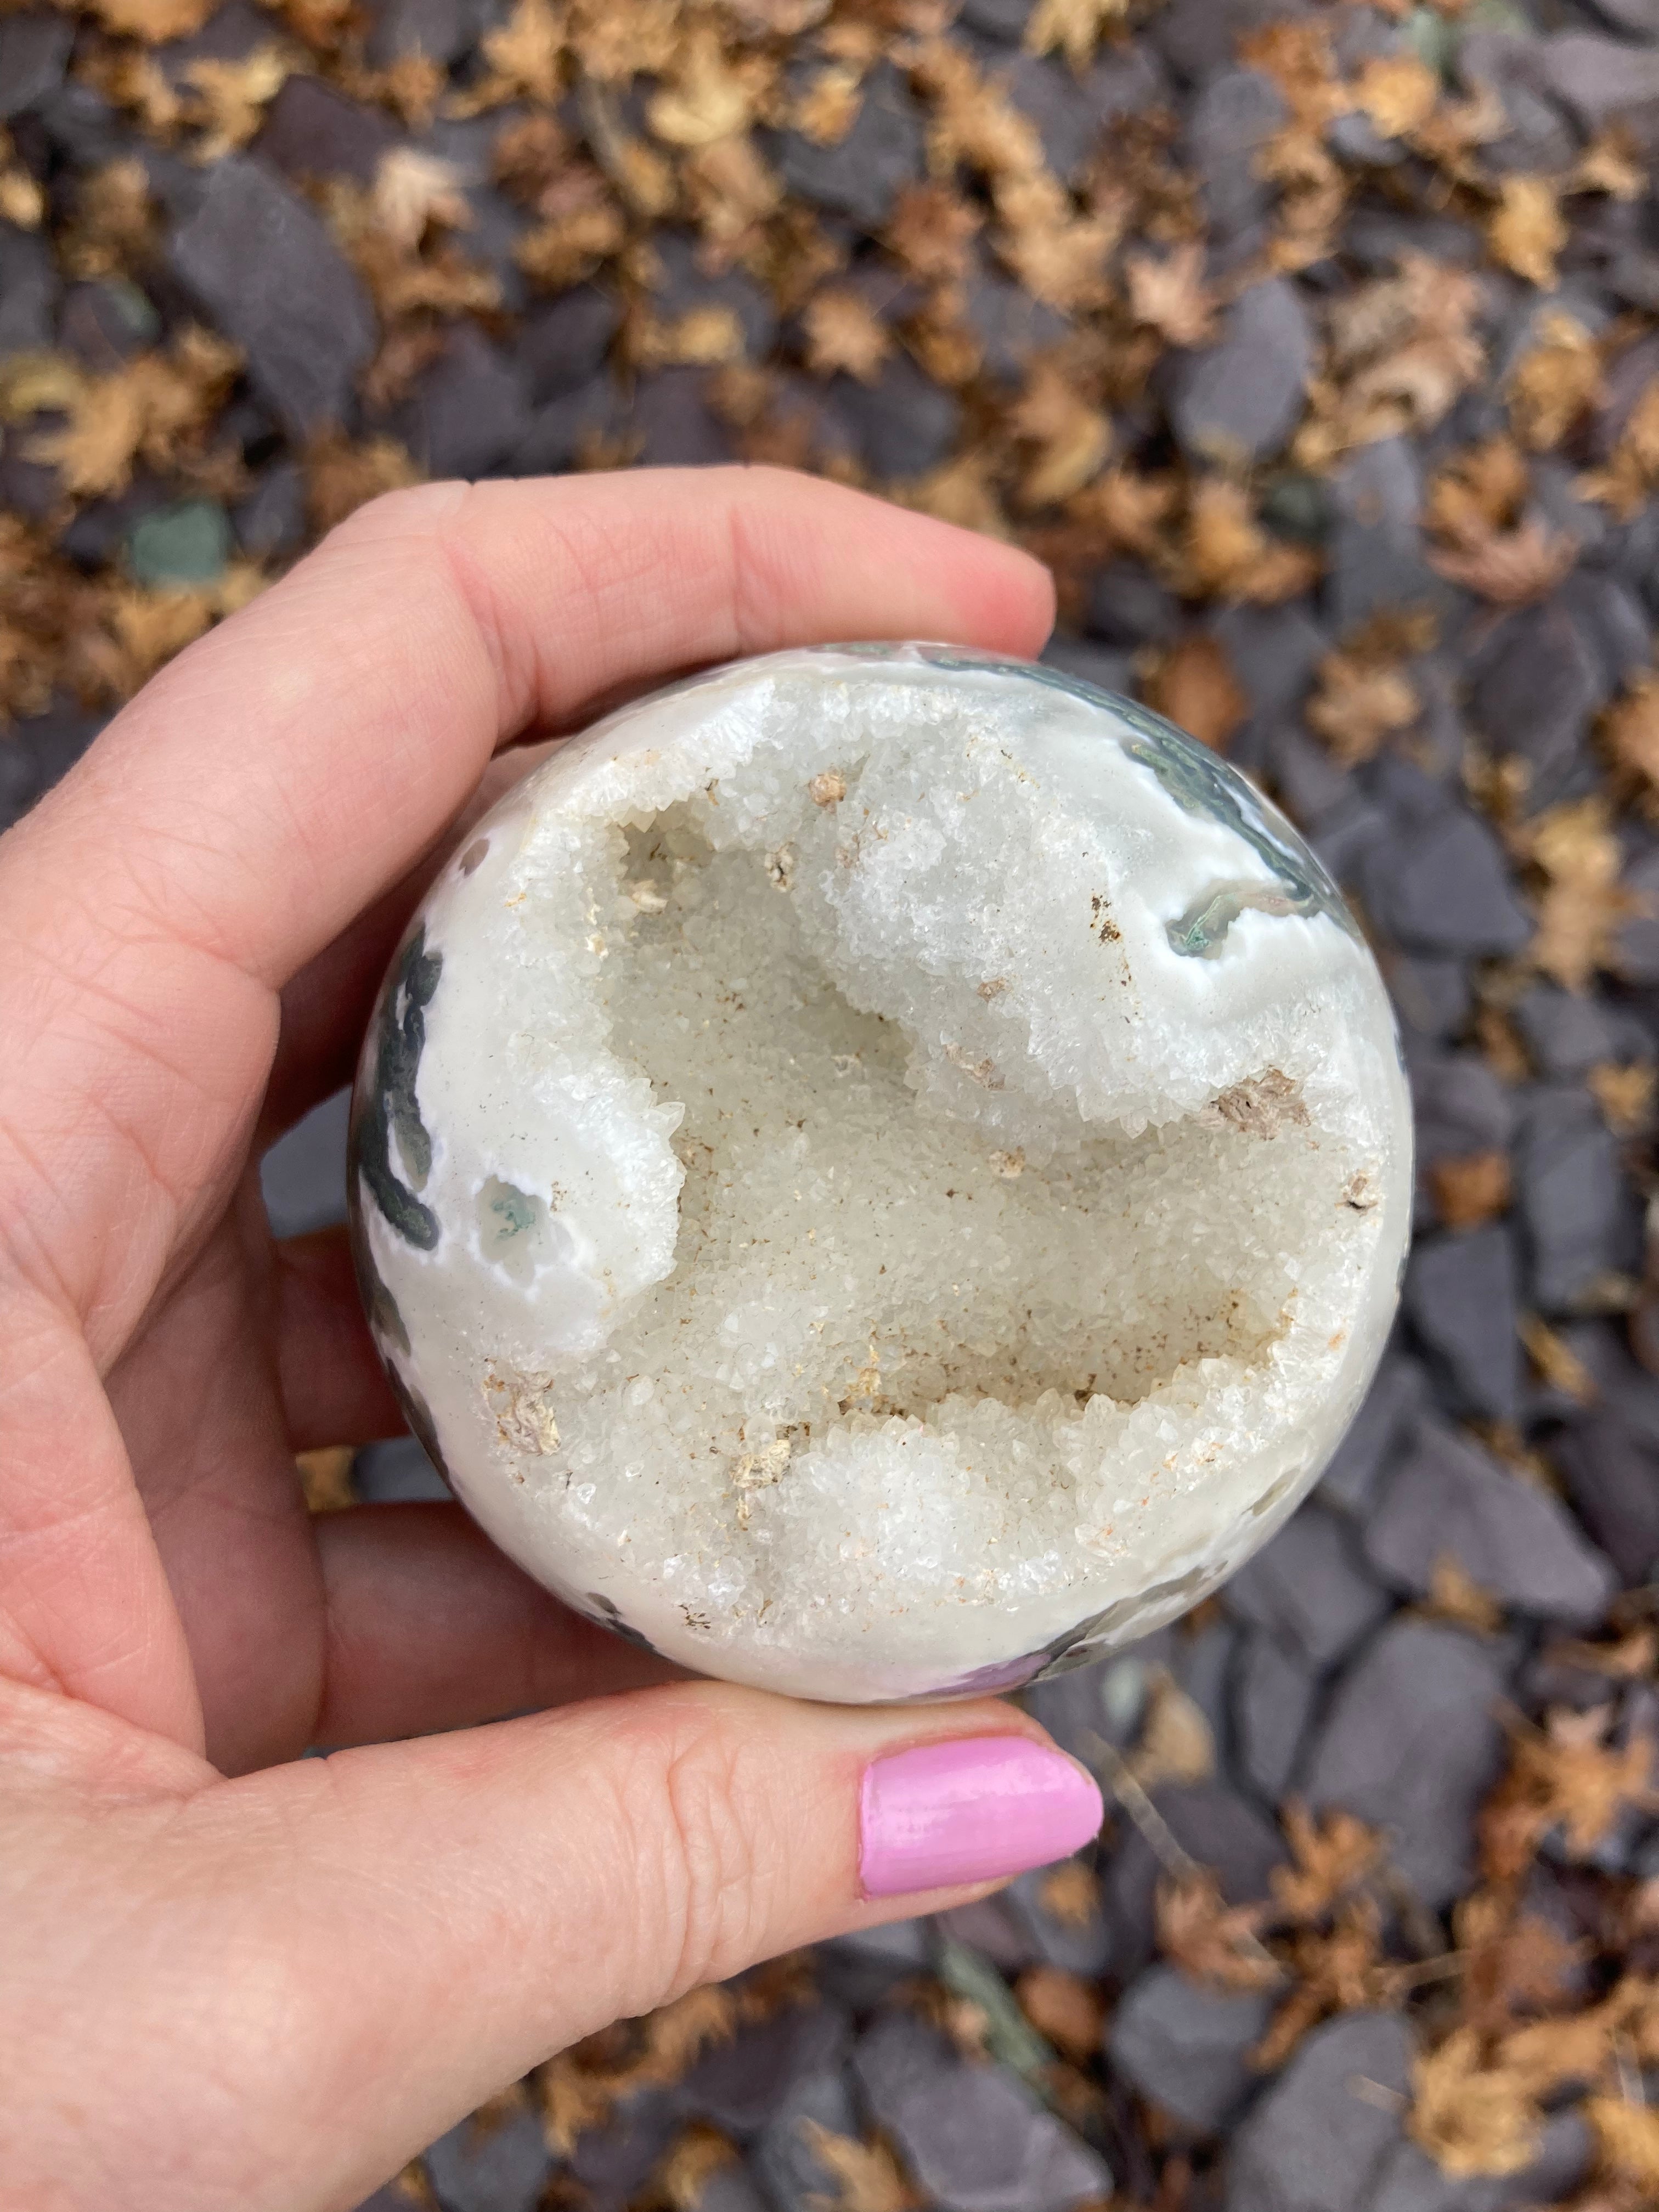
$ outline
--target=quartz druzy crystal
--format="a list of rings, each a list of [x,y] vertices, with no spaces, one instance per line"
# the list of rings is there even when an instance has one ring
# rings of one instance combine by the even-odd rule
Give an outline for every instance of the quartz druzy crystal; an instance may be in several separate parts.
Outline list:
[[[816,1698],[890,1699],[1013,1685],[1149,1632],[1215,1588],[1279,1524],[1322,1468],[1360,1400],[1393,1316],[1410,1207],[1409,1109],[1383,987],[1338,893],[1293,830],[1228,767],[1157,716],[1042,667],[926,645],[789,651],[718,670],[626,708],[558,750],[472,835],[432,887],[390,972],[363,1054],[353,1123],[357,1256],[378,1341],[416,1426],[470,1510],[501,1547],[576,1607],[696,1669]]]

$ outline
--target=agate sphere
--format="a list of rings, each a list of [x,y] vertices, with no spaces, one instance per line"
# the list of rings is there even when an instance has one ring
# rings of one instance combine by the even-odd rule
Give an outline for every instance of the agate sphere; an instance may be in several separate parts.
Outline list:
[[[1293,829],[1226,763],[1155,715],[1047,667],[920,643],[791,650],[717,669],[629,706],[559,748],[466,839],[427,894],[389,973],[364,1047],[354,1106],[351,1177],[356,1258],[376,1339],[412,1423],[465,1504],[502,1550],[574,1607],[695,1670],[823,1700],[896,1700],[1012,1687],[1152,1632],[1213,1590],[1279,1525],[1324,1467],[1366,1389],[1394,1315],[1411,1210],[1411,1121],[1392,1015],[1375,963],[1334,885]]]

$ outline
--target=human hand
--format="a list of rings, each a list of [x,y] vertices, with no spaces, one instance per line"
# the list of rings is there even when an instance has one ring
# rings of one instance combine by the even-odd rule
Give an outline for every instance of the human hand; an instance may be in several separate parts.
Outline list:
[[[308,1517],[294,1452],[393,1433],[401,1425],[365,1331],[339,1233],[271,1244],[258,1191],[259,1151],[348,1074],[375,983],[457,816],[512,779],[512,745],[589,718],[598,703],[695,664],[809,640],[915,634],[1032,652],[1047,632],[1048,582],[1024,556],[805,478],[723,471],[403,492],[360,512],[284,582],[180,657],[117,719],[82,764],[0,848],[0,2206],[36,2212],[309,2212],[349,2206],[481,2099],[598,2026],[813,1938],[951,1903],[1077,1846],[1100,1818],[1095,1787],[1015,1711],[992,1703],[898,1711],[804,1706],[670,1674],[535,1589],[450,1505],[374,1506]]]

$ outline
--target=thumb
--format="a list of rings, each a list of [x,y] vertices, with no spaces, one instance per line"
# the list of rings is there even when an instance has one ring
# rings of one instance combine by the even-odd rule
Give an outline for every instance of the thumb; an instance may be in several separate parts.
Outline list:
[[[270,1916],[262,1972],[279,1962],[285,2021],[308,2021],[308,2063],[283,2069],[295,2124],[332,2111],[343,2121],[323,2203],[349,2204],[493,2091],[595,2028],[812,1940],[944,1905],[1078,1848],[1101,1824],[1102,1799],[1093,1781],[1014,1709],[994,1704],[904,1711],[802,1705],[727,1686],[698,1683],[660,1688],[419,1742],[353,1750],[238,1781],[208,1793],[215,1814],[260,1838],[253,1891]],[[293,2175],[268,2201],[294,2212]]]

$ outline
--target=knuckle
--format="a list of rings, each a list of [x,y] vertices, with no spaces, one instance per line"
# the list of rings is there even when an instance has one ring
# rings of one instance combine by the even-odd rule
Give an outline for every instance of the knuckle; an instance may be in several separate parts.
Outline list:
[[[650,1870],[659,1918],[649,1956],[638,1963],[652,1984],[651,2002],[659,2002],[738,1970],[763,1950],[776,1861],[763,1782],[752,1754],[718,1717],[691,1710],[678,1715],[635,1783],[631,1815],[635,1867]],[[642,1911],[636,1922],[643,1929],[653,1916]]]

